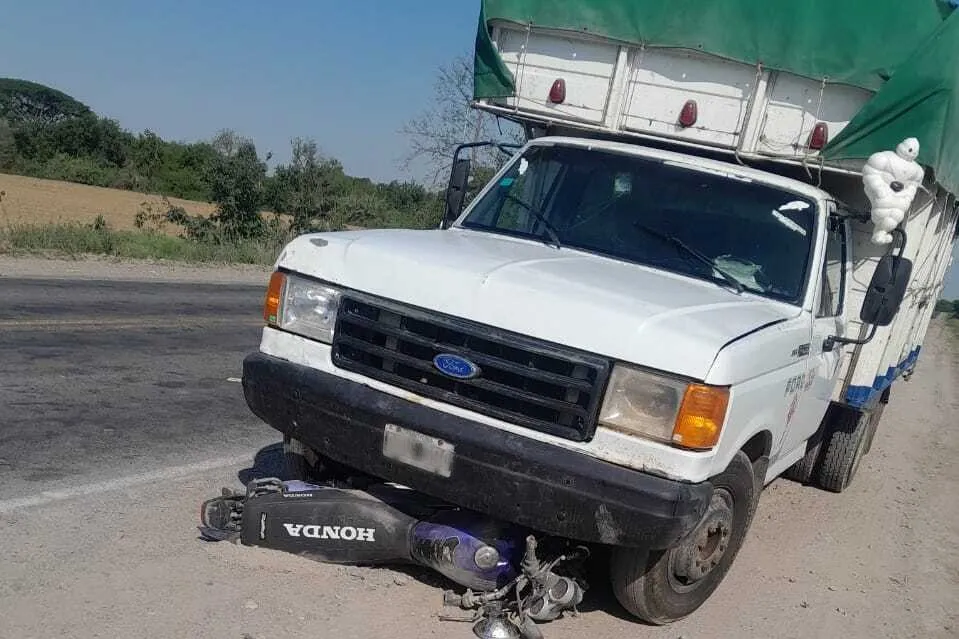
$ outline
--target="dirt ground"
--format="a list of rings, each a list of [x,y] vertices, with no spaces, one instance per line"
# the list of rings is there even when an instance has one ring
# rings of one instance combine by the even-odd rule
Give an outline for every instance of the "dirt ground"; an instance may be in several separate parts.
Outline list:
[[[261,451],[250,450],[248,460],[221,459],[83,486],[47,487],[36,494],[0,501],[0,638],[94,637],[267,639],[329,637],[472,637],[469,624],[440,621],[441,597],[448,584],[423,573],[333,566],[277,552],[197,540],[198,503],[226,486],[239,487],[251,468],[277,463],[275,447]],[[959,364],[959,341],[952,327],[937,321],[931,326],[916,375],[895,389],[870,453],[852,487],[839,496],[778,479],[764,492],[753,527],[732,571],[710,601],[690,618],[667,627],[647,627],[628,620],[602,583],[593,584],[578,618],[565,618],[541,627],[547,639],[694,638],[844,637],[851,638],[959,637],[959,463],[959,439],[955,434]],[[148,265],[113,267],[97,263],[87,267],[100,276],[176,277],[169,267]],[[72,264],[0,259],[0,274],[60,272]],[[233,271],[206,269],[185,275],[228,282]]]
[[[144,203],[149,203],[157,211],[164,211],[162,197],[129,191],[91,186],[59,181],[0,174],[0,227],[18,223],[40,224],[74,222],[91,223],[101,214],[112,229],[133,229],[135,217]],[[195,215],[208,215],[215,209],[211,204],[169,197],[170,204],[183,207],[188,213]]]

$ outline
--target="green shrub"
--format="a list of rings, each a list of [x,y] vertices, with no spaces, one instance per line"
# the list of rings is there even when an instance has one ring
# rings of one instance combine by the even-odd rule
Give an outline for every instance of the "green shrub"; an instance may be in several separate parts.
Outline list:
[[[120,231],[110,229],[101,221],[90,224],[15,225],[0,231],[0,246],[7,252],[33,254],[37,253],[74,256],[93,254],[120,258],[172,260],[190,262],[256,264],[271,265],[290,236],[284,234],[266,235],[260,238],[229,243],[216,243],[192,240],[148,230]]]

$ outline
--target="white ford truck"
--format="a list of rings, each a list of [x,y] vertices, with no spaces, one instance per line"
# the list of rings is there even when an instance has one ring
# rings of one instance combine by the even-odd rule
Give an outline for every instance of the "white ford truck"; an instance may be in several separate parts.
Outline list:
[[[876,244],[862,177],[863,161],[829,160],[821,150],[882,92],[763,67],[693,47],[657,49],[600,34],[533,26],[490,15],[495,3],[485,3],[480,31],[514,83],[510,90],[476,98],[475,107],[525,125],[529,139],[463,209],[469,161],[456,158],[444,221],[436,230],[389,229],[306,234],[285,246],[269,283],[261,348],[244,360],[243,387],[250,410],[283,434],[288,455],[303,480],[345,467],[547,534],[610,546],[613,589],[624,608],[647,622],[666,623],[694,612],[721,582],[743,541],[764,486],[781,475],[836,491],[845,490],[870,447],[893,382],[912,372],[950,261],[957,216],[956,195],[926,167],[926,179],[890,244]],[[921,144],[940,144],[918,131]]]

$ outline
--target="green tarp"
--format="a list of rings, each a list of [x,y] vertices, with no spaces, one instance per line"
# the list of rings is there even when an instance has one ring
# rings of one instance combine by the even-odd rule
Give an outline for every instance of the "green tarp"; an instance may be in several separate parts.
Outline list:
[[[957,11],[915,53],[900,64],[895,74],[855,117],[846,128],[827,145],[824,154],[827,159],[862,159],[878,150],[892,149],[905,137],[917,137],[920,142],[920,163],[932,168],[938,181],[953,194],[959,195],[959,11]]]
[[[853,85],[878,92],[843,132],[828,144],[826,158],[863,159],[876,151],[890,149],[907,136],[918,137],[921,147],[920,162],[934,169],[937,179],[953,193],[959,193],[959,104],[959,17],[952,2],[941,0],[614,0],[482,0],[474,54],[474,98],[510,97],[515,91],[513,75],[501,60],[490,39],[488,21],[501,20],[517,24],[594,34],[634,45],[687,48],[812,78]]]

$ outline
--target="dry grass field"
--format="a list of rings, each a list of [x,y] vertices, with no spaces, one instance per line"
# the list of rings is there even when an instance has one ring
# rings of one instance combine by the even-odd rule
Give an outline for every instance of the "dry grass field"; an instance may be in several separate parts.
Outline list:
[[[163,214],[167,210],[162,196],[51,180],[0,174],[0,253],[14,255],[76,256],[101,255],[117,258],[241,264],[271,264],[287,239],[283,232],[260,238],[230,242],[201,242],[182,238],[183,229],[168,223],[157,225],[156,220],[147,219],[143,229],[137,229],[135,223],[138,212]],[[169,204],[182,207],[188,214],[207,216],[215,211],[213,204],[168,197]],[[106,222],[106,227],[93,225],[100,217]]]
[[[240,264],[271,264],[290,237],[288,216],[280,215],[281,228],[269,230],[265,236],[250,239],[227,241],[196,241],[183,238],[183,228],[156,219],[167,210],[163,196],[0,173],[0,254],[19,255],[25,254],[63,256],[102,255],[120,258],[149,259]],[[190,215],[208,216],[216,210],[214,204],[168,197],[169,204],[183,208]],[[144,227],[138,230],[134,222],[140,212],[158,214],[145,220]],[[273,212],[262,211],[264,221],[273,218]],[[101,216],[106,226],[93,224]],[[361,228],[347,223],[346,230]]]
[[[149,203],[156,210],[163,210],[161,196],[122,190],[90,186],[65,182],[12,175],[0,174],[0,228],[21,224],[91,223],[101,214],[112,229],[121,230],[134,229],[135,215],[143,209],[143,203]],[[171,204],[181,206],[190,214],[208,215],[215,209],[212,204],[169,197]],[[169,233],[175,233],[177,229],[165,229]]]

